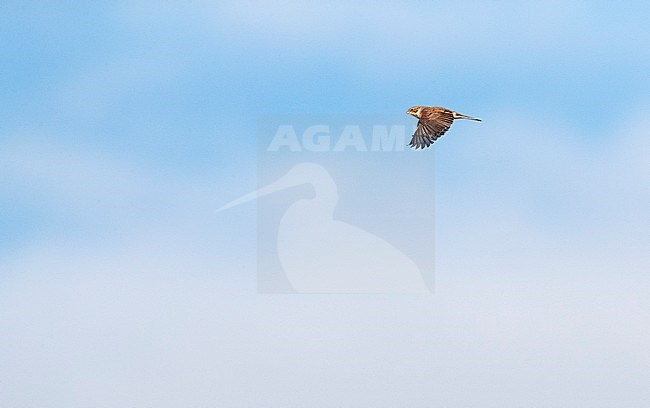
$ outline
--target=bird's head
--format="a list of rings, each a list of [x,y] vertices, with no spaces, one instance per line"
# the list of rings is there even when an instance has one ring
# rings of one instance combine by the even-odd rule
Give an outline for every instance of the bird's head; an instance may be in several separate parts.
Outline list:
[[[413,106],[406,111],[406,115],[407,114],[411,115],[417,118],[420,118],[420,113],[423,107],[421,106]]]

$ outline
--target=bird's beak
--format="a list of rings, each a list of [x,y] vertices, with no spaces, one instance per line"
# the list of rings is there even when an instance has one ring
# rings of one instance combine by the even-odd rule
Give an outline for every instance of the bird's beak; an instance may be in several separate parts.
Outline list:
[[[254,200],[263,196],[270,194],[304,183],[304,181],[298,177],[291,171],[286,174],[274,182],[266,186],[260,188],[226,204],[216,210],[218,212],[240,205],[249,201]]]
[[[218,212],[243,204],[249,201],[254,200],[260,197],[282,190],[285,187],[280,185],[280,186],[275,183],[271,183],[273,184],[263,187],[262,187],[255,191],[249,193],[222,206],[215,211]]]

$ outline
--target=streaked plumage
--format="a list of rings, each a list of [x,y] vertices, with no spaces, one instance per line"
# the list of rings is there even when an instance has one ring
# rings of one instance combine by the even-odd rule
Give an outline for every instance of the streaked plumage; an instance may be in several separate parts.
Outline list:
[[[409,145],[416,149],[428,147],[446,132],[450,127],[455,119],[465,119],[477,121],[482,121],[480,119],[461,114],[443,107],[429,106],[412,106],[406,113],[411,115],[419,119],[418,125]]]

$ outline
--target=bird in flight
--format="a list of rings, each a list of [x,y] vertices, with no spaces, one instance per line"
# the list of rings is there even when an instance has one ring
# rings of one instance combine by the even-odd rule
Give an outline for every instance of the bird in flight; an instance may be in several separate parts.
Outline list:
[[[432,144],[448,130],[455,119],[465,119],[477,121],[482,121],[480,119],[461,114],[443,107],[429,106],[412,106],[406,113],[419,119],[417,127],[408,146],[417,149],[423,149],[428,147]]]

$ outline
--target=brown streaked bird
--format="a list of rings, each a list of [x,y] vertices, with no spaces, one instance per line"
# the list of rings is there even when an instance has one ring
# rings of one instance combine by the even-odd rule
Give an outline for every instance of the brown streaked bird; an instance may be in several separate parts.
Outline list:
[[[423,149],[428,147],[432,144],[448,130],[455,119],[465,119],[477,121],[482,121],[480,119],[461,114],[443,107],[429,106],[412,106],[406,113],[419,119],[417,127],[408,146],[417,149]]]

